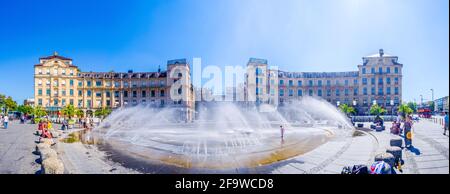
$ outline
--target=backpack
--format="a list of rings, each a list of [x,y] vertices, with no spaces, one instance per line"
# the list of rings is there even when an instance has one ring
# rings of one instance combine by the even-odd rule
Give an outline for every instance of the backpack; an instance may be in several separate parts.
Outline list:
[[[341,174],[352,174],[352,170],[350,166],[347,166],[343,167],[343,168],[341,172]]]
[[[365,165],[354,165],[351,172],[353,172],[350,174],[369,174],[368,169],[369,168]]]

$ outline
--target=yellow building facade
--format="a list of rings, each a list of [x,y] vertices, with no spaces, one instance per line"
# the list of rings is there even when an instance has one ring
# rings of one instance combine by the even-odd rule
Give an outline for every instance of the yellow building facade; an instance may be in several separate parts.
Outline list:
[[[190,69],[189,65],[185,59],[169,60],[167,64],[167,71],[149,72],[134,72],[130,71],[125,73],[109,72],[80,72],[78,67],[72,63],[72,59],[66,57],[60,56],[56,52],[51,56],[39,58],[39,64],[34,65],[34,92],[35,106],[40,106],[45,108],[49,113],[54,115],[59,113],[62,108],[68,105],[72,105],[82,110],[86,116],[93,116],[93,112],[98,109],[105,108],[109,108],[114,109],[120,107],[143,105],[151,107],[173,107],[181,111],[182,118],[191,121],[195,106],[193,89],[191,84]]]

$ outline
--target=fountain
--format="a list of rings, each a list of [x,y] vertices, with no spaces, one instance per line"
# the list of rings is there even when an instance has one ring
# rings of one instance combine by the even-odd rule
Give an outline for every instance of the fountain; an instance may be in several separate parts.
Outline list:
[[[236,169],[264,167],[266,165],[289,159],[312,150],[333,138],[341,138],[351,136],[353,129],[347,118],[332,105],[323,100],[310,97],[305,97],[301,100],[293,101],[285,106],[280,106],[276,111],[268,112],[260,112],[253,108],[244,108],[233,103],[221,102],[199,107],[197,119],[192,122],[181,121],[177,119],[176,108],[152,108],[144,106],[138,106],[119,109],[115,111],[93,130],[91,135],[98,136],[110,152],[121,156],[123,164],[130,160],[144,162],[153,168],[177,169],[175,173],[194,172],[213,172],[218,170],[222,172],[232,172]],[[280,136],[280,125],[285,127],[285,137],[282,141]]]

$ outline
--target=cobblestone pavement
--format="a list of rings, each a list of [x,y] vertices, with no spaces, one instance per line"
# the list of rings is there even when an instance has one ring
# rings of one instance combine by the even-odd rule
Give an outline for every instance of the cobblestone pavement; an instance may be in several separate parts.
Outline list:
[[[35,142],[38,138],[34,134],[37,125],[27,124],[19,124],[18,122],[14,121],[9,124],[8,129],[0,128],[0,174],[34,174],[40,169],[40,165],[35,161],[40,157],[32,153],[35,149]]]
[[[244,172],[237,171],[237,173],[264,173],[287,174],[335,174],[340,173],[343,167],[358,164],[370,165],[373,161],[375,154],[384,152],[389,145],[389,140],[396,136],[389,133],[390,123],[386,123],[386,131],[378,132],[369,130],[364,132],[360,135],[350,138],[337,138],[330,141],[312,151],[300,156],[284,161],[269,165],[263,170],[253,169],[248,169]],[[405,162],[401,172],[397,171],[400,174],[449,174],[449,139],[448,134],[444,137],[442,126],[429,120],[422,120],[415,123],[413,127],[413,149],[403,149],[403,158]],[[40,165],[35,162],[39,157],[33,153],[38,137],[33,134],[37,125],[25,124],[19,124],[13,121],[7,129],[0,128],[0,174],[18,173],[33,174],[40,170]],[[66,166],[66,173],[137,173],[128,170],[104,160],[100,153],[94,149],[87,149],[86,145],[68,144],[59,144],[58,150]],[[365,127],[369,127],[369,123],[365,123]]]
[[[344,166],[351,166],[357,164],[361,164],[370,165],[373,161],[376,154],[385,152],[386,148],[390,146],[390,139],[397,135],[390,134],[389,129],[392,123],[388,122],[384,131],[378,132],[370,130],[364,133],[366,135],[340,140],[331,141],[310,152],[279,164],[274,167],[271,173],[282,174],[297,174],[302,173],[323,174],[335,174],[340,172]],[[399,174],[449,174],[449,140],[448,131],[446,136],[443,135],[443,127],[437,123],[424,119],[413,124],[413,149],[403,149],[403,158],[405,162],[402,167],[402,171],[395,171]],[[370,123],[364,123],[365,127],[369,127]]]

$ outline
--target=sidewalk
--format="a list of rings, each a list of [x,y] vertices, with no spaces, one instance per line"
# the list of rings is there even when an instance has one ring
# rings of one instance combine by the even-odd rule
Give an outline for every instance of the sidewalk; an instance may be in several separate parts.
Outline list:
[[[308,153],[280,163],[275,165],[271,166],[272,170],[271,173],[280,174],[339,174],[344,166],[350,166],[360,164],[364,164],[370,166],[374,161],[374,155],[385,152],[386,148],[390,146],[390,139],[397,136],[390,133],[391,122],[385,122],[386,130],[380,132],[372,131],[364,132],[364,135],[343,140],[333,140]],[[444,136],[442,126],[427,120],[422,120],[414,124],[413,129],[413,145],[415,149],[408,150],[404,148],[402,155],[405,162],[402,168],[402,172],[397,171],[398,174],[449,174],[449,135]],[[371,124],[365,123],[365,128]]]
[[[36,143],[35,142],[38,138],[34,134],[37,127],[36,125],[28,124],[20,124],[17,120],[9,123],[8,129],[0,128],[0,174],[34,174],[40,169],[40,165],[36,161],[40,156],[33,154],[35,147]]]

